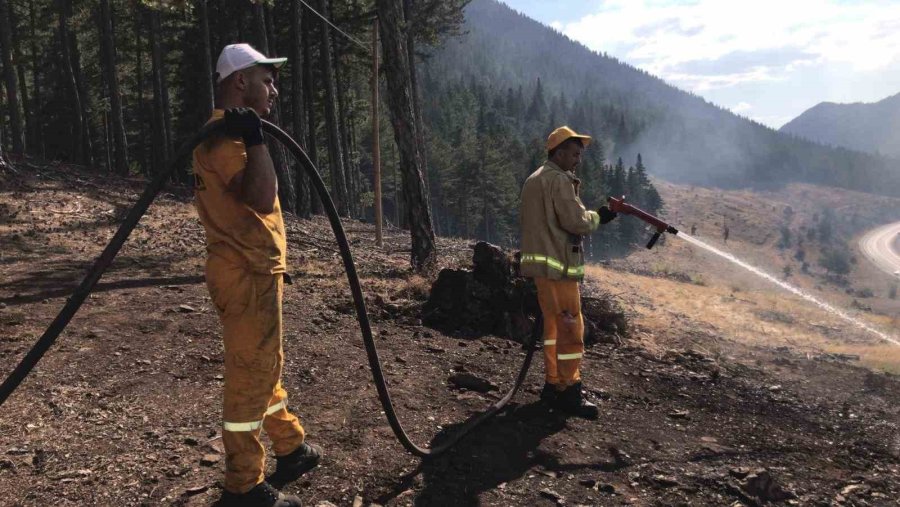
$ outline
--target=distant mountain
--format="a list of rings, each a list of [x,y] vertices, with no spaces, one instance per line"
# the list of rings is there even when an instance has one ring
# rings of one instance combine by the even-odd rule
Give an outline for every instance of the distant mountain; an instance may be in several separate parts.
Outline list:
[[[821,143],[900,158],[900,93],[874,103],[839,104],[828,102],[823,102],[809,109],[782,127],[779,131],[795,135]]]
[[[670,181],[728,187],[767,187],[798,180],[900,196],[900,162],[875,155],[826,146],[788,135],[735,115],[692,94],[684,92],[647,73],[601,53],[597,53],[495,0],[474,0],[467,8],[464,35],[450,40],[428,58],[422,74],[425,97],[447,97],[454,88],[485,89],[483,100],[505,113],[518,138],[525,136],[537,147],[553,126],[565,123],[599,137],[607,162],[622,156],[628,164],[640,152],[649,171]],[[438,104],[424,104],[430,122],[445,123],[453,112]],[[523,104],[527,112],[519,115]]]

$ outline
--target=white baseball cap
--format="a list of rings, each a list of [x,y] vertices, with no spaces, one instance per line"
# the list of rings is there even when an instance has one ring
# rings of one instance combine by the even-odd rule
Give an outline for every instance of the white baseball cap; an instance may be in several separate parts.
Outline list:
[[[220,54],[216,65],[217,83],[219,83],[233,73],[256,65],[271,65],[277,69],[284,65],[288,58],[268,58],[247,43],[239,43],[225,46]]]

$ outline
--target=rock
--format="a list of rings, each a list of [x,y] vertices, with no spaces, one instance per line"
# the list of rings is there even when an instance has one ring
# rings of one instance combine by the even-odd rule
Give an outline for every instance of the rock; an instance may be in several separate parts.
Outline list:
[[[599,484],[596,489],[601,492],[603,492],[609,494],[616,494],[617,492],[615,486],[611,484],[606,483],[604,484]]]
[[[195,486],[189,487],[185,490],[184,496],[194,496],[202,493],[208,490],[210,486],[204,485]]]
[[[489,381],[468,373],[455,373],[448,378],[448,382],[454,386],[461,389],[465,389],[482,393],[486,393],[491,391],[498,390],[497,386]]]
[[[335,504],[329,501],[321,501],[316,504],[316,507],[337,507]]]
[[[848,496],[855,491],[860,490],[865,490],[866,486],[859,484],[851,484],[846,486],[841,490],[840,494],[844,496]]]
[[[216,454],[204,454],[199,463],[203,466],[212,466],[218,463],[221,459],[220,455]]]
[[[687,409],[680,409],[679,410],[675,410],[666,415],[671,418],[676,419],[687,419],[690,413]]]
[[[764,469],[760,469],[747,476],[741,487],[748,494],[759,499],[763,502],[779,502],[797,497],[791,492],[786,490],[782,487],[773,479],[768,471]]]
[[[57,480],[70,480],[90,476],[93,472],[88,469],[80,469],[78,470],[72,470],[64,472],[51,476],[50,475],[50,479]]]
[[[353,500],[352,507],[362,507],[363,505],[363,497],[359,495],[356,495]]]
[[[581,479],[579,480],[579,484],[585,487],[593,489],[597,484],[598,480],[590,478],[585,478],[587,479]]]
[[[654,483],[664,488],[668,488],[677,486],[680,484],[678,480],[672,477],[661,475],[655,475],[652,479]]]
[[[623,451],[619,448],[615,446],[609,446],[608,451],[614,460],[616,465],[620,467],[629,466],[632,462],[630,455]]]
[[[191,306],[186,304],[183,304],[178,306],[178,311],[182,313],[189,313],[198,312],[196,311],[198,310]]]
[[[540,496],[555,501],[559,505],[565,505],[565,499],[563,496],[556,492],[547,488],[540,490]]]
[[[183,439],[183,443],[187,445],[194,446],[200,445],[199,444],[199,440],[193,437],[186,437]]]
[[[733,468],[729,470],[729,474],[737,479],[741,480],[747,477],[750,473],[750,469],[743,467],[738,468]]]

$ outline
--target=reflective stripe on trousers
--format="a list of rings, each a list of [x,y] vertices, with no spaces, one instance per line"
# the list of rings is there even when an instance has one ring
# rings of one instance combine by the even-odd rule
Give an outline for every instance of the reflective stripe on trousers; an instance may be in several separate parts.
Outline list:
[[[580,300],[579,283],[574,280],[553,280],[545,278],[535,278],[544,325],[544,342],[545,378],[547,383],[563,387],[580,382],[580,366],[583,355],[583,334],[584,328]]]
[[[245,432],[257,430],[262,426],[264,419],[256,421],[240,423],[236,422],[223,422],[223,428],[225,431],[236,432]],[[286,399],[284,399],[279,402],[271,406],[266,410],[265,415],[268,416],[272,415],[282,409],[287,409]]]

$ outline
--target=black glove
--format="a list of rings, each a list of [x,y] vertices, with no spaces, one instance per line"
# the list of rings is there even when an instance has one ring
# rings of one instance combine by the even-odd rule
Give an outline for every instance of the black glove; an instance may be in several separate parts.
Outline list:
[[[602,205],[597,211],[600,217],[600,224],[606,224],[610,222],[618,216],[618,213],[611,211],[607,205]]]
[[[261,127],[261,121],[257,113],[251,108],[234,108],[226,110],[224,116],[226,133],[231,137],[240,137],[247,148],[258,145],[263,143],[263,135]]]

